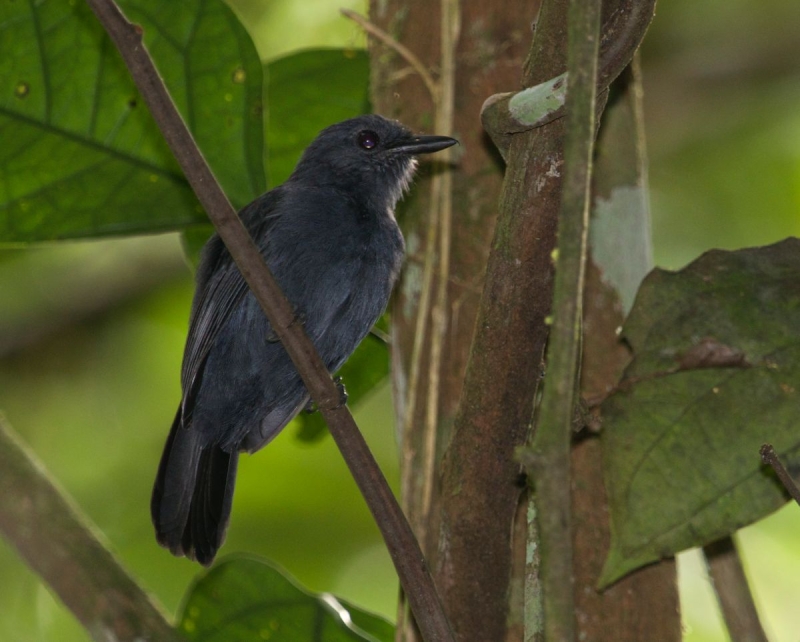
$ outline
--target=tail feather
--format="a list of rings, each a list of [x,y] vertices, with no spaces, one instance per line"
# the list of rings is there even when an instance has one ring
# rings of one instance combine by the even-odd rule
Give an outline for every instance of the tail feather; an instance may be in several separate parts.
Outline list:
[[[208,566],[213,560],[224,539],[230,515],[239,452],[227,452],[215,445],[202,445],[197,431],[182,427],[180,408],[163,451],[151,500],[151,514],[158,542],[177,556],[184,555]]]
[[[224,540],[230,517],[238,458],[238,452],[229,453],[215,446],[203,451],[198,468],[197,479],[186,528],[183,537],[184,553],[206,566],[210,565]],[[193,555],[188,554],[188,550],[193,550]]]

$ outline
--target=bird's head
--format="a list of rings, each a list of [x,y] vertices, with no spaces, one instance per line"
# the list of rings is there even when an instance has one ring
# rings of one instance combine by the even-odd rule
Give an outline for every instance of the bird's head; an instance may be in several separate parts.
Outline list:
[[[444,136],[416,136],[400,123],[377,115],[364,115],[335,124],[323,130],[304,152],[292,176],[293,181],[302,181],[310,185],[337,187],[359,199],[364,199],[372,204],[393,209],[399,199],[408,187],[416,166],[415,156],[444,149],[458,143],[455,139]]]

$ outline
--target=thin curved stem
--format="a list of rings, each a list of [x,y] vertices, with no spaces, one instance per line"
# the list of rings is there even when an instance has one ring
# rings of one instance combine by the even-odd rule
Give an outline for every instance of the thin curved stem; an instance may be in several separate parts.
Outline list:
[[[419,75],[425,84],[432,99],[437,103],[439,91],[437,84],[423,63],[413,52],[363,16],[351,10],[342,8],[340,12],[349,19],[354,21],[368,33],[388,46],[399,54]]]

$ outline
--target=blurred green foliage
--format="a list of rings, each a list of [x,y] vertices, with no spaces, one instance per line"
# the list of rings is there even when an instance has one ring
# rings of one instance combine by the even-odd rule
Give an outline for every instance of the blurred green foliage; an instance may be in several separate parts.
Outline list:
[[[176,234],[158,238],[138,239],[56,245],[0,252],[0,333],[6,342],[0,352],[0,409],[102,531],[123,562],[168,609],[174,611],[199,567],[157,548],[146,508],[156,465],[179,395],[179,369],[192,291],[190,270],[177,268],[183,254]],[[732,248],[773,242],[800,231],[800,42],[796,36],[800,4],[783,0],[747,1],[675,0],[662,4],[643,48],[646,122],[650,157],[655,258],[661,267],[679,267],[710,247]],[[314,591],[329,591],[393,618],[398,583],[374,525],[330,439],[307,446],[289,429],[256,456],[242,459],[230,533],[223,552],[245,551],[274,559]],[[768,631],[776,641],[795,636],[800,557],[795,543],[800,524],[798,508],[791,506],[739,534],[746,563]],[[264,60],[305,46],[363,46],[363,35],[337,12],[342,3],[329,0],[230,0]],[[0,640],[85,641],[86,635],[4,542],[0,547]],[[682,556],[680,566],[687,642],[725,641],[707,583],[694,557]],[[397,465],[389,390],[384,386],[356,408],[357,418],[387,475],[396,485]],[[154,283],[104,307],[86,303],[104,282],[114,283],[123,265],[138,256],[156,268]],[[85,183],[84,198],[88,201],[101,186],[99,176]],[[56,269],[60,278],[58,289],[44,286]],[[89,263],[99,266],[89,279],[81,269]],[[364,1],[345,4],[363,12]]]
[[[658,4],[657,15],[641,49],[644,68],[644,102],[649,156],[655,259],[659,266],[678,269],[711,247],[727,249],[767,244],[800,232],[800,40],[796,35],[800,19],[800,3],[770,0],[754,5],[744,0],[721,2],[714,0],[675,0]]]

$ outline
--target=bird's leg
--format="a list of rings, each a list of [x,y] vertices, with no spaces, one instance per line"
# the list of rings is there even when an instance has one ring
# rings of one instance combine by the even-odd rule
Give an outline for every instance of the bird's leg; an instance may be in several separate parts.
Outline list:
[[[291,327],[297,324],[305,325],[306,321],[306,314],[302,311],[294,310],[294,317],[289,327]]]
[[[341,378],[342,377],[336,376],[333,380],[339,392],[339,407],[346,405],[348,398],[348,394]],[[304,407],[304,412],[311,414],[318,411],[318,405],[310,398]]]
[[[339,392],[340,396],[340,407],[347,405],[348,395],[346,389],[341,377],[337,376],[333,380]]]

